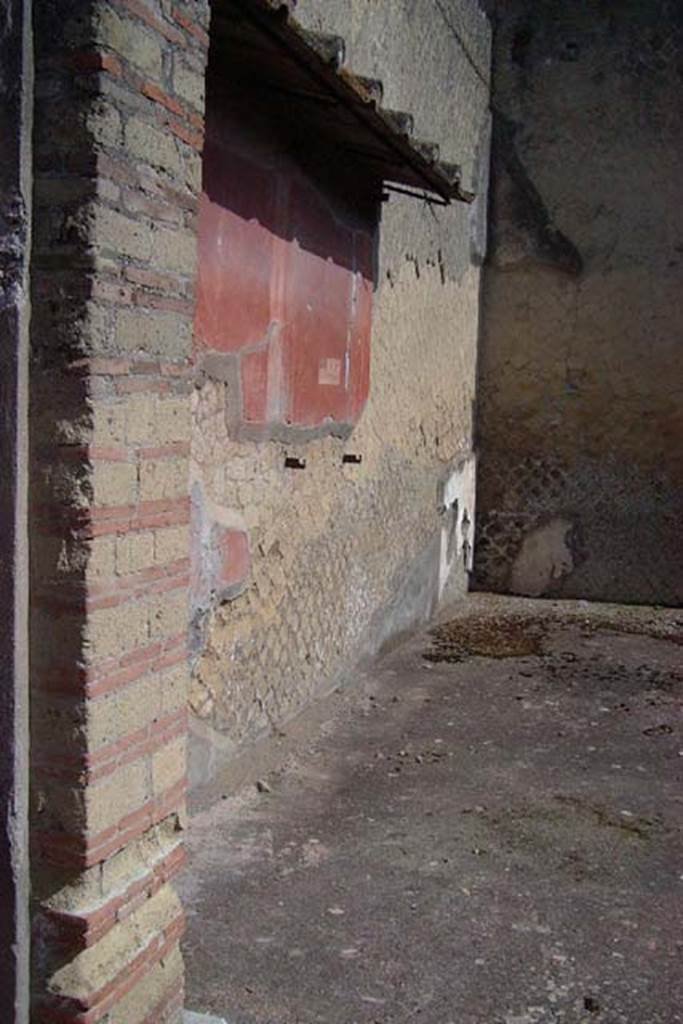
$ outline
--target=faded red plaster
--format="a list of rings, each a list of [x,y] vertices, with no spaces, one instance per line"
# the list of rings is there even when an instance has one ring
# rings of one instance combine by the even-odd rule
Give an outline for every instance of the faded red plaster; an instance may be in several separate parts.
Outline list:
[[[218,541],[218,549],[220,557],[220,582],[223,587],[231,587],[244,581],[249,574],[251,562],[248,538],[246,532],[235,530],[225,530]]]
[[[290,157],[247,134],[231,111],[223,110],[209,116],[204,161],[204,189],[200,203],[198,297],[194,338],[198,349],[239,355],[242,406],[238,421],[251,425],[276,425],[311,428],[337,423],[351,424],[357,420],[368,397],[372,295],[374,227],[358,214],[343,210],[339,198],[309,177]]]

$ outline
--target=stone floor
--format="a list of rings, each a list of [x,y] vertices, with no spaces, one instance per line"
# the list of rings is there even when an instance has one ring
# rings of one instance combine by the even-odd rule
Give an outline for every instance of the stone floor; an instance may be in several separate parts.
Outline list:
[[[479,595],[458,606],[437,630],[411,639],[251,753],[222,782],[222,793],[205,794],[189,830],[190,866],[182,885],[190,922],[187,938],[188,1006],[224,1017],[229,1024],[670,1024],[683,1021],[683,897],[681,696],[683,692],[683,611],[495,598]]]

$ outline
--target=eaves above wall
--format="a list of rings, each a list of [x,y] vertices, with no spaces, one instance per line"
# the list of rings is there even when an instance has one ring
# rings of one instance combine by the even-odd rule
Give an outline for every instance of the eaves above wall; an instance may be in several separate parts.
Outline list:
[[[333,151],[359,168],[370,181],[395,185],[434,196],[445,204],[455,200],[471,202],[476,196],[462,188],[460,166],[439,160],[439,145],[417,139],[413,134],[413,118],[407,113],[382,108],[382,82],[359,77],[344,67],[345,45],[341,37],[313,33],[303,28],[290,13],[293,4],[275,0],[215,0],[212,12],[212,36],[218,48],[229,50],[226,72],[231,80],[268,95],[270,103],[319,145],[324,143]]]

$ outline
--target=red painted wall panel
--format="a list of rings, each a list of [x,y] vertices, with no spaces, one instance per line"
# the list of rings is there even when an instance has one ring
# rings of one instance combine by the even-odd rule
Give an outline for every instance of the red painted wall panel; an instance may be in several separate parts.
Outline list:
[[[360,415],[368,395],[374,252],[375,219],[355,211],[348,201],[309,176],[269,135],[244,125],[244,117],[229,113],[227,106],[208,118],[204,166],[204,190],[200,205],[198,295],[195,331],[197,348],[236,354],[240,361],[243,424],[316,428],[324,425],[353,424]]]
[[[204,157],[205,167],[211,181],[210,193],[203,191],[200,204],[198,254],[199,262],[196,338],[199,345],[218,351],[229,352],[258,342],[266,336],[271,319],[271,289],[274,237],[266,225],[274,219],[276,178],[265,169],[231,151],[214,138],[207,138]],[[265,224],[249,214],[260,209]]]

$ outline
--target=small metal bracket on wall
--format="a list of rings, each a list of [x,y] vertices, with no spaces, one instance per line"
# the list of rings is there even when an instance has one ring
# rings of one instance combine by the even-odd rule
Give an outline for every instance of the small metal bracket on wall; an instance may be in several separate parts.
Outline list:
[[[306,468],[306,459],[293,456],[285,456],[285,468],[292,469],[302,470]]]

